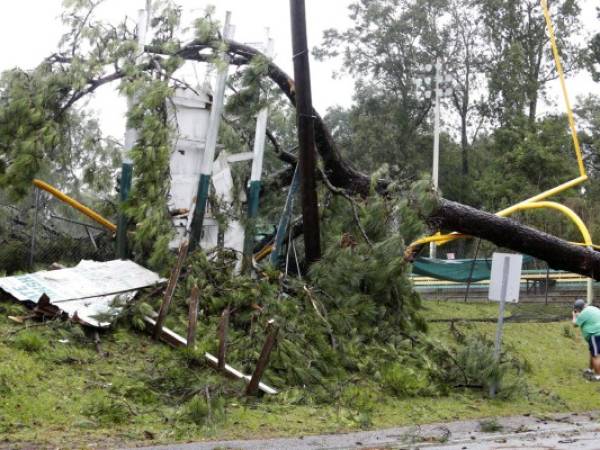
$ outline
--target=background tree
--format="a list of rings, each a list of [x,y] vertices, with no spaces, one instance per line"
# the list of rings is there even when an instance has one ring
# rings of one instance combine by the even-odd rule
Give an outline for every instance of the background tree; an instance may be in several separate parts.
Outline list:
[[[541,6],[539,0],[475,0],[477,14],[483,19],[487,47],[489,99],[493,114],[502,126],[510,124],[524,114],[531,125],[535,122],[540,98],[544,93],[548,82],[557,78]],[[579,19],[580,9],[577,0],[557,0],[548,3],[556,32],[557,42],[566,73],[575,70],[581,62],[580,46],[577,42],[576,31],[579,27]]]

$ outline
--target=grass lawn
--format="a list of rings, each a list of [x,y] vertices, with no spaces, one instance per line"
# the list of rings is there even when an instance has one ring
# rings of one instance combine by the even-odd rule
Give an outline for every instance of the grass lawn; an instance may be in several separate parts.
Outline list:
[[[50,326],[31,326],[27,329],[6,319],[8,314],[18,312],[18,307],[8,302],[0,303],[0,449],[32,446],[79,448],[95,442],[104,447],[193,440],[262,437],[348,431],[360,427],[340,405],[301,406],[290,404],[287,392],[269,401],[230,400],[225,406],[226,416],[214,426],[195,425],[184,418],[181,405],[159,401],[160,387],[148,382],[148,375],[162,365],[171,365],[174,371],[182,363],[172,356],[176,351],[164,345],[155,343],[144,334],[122,330],[102,335],[102,349],[108,356],[99,356],[89,338],[78,336],[76,330]],[[600,405],[600,385],[583,380],[580,372],[588,363],[587,346],[568,322],[538,323],[509,323],[504,328],[504,343],[518,356],[527,360],[532,368],[525,378],[528,387],[525,393],[510,400],[491,400],[476,391],[458,389],[443,397],[424,397],[403,399],[382,397],[372,415],[372,428],[525,413],[541,415],[552,412],[594,410]],[[497,313],[497,304],[468,304],[427,301],[425,305],[428,319],[463,318],[494,318]],[[533,305],[517,305],[508,307],[507,315],[569,315],[569,307],[548,307]],[[495,323],[465,322],[456,324],[464,334],[481,332],[492,337],[495,332]],[[430,323],[430,333],[441,340],[450,340],[449,324],[444,322]],[[188,369],[198,382],[215,375],[209,368]],[[232,382],[230,388],[241,391],[243,386]]]

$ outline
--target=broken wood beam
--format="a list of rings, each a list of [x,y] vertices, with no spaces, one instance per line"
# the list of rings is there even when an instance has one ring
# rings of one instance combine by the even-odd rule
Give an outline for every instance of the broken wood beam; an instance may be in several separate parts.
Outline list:
[[[187,342],[187,346],[191,348],[195,345],[196,334],[197,326],[198,312],[198,308],[199,290],[197,284],[192,288],[189,303],[188,321]]]
[[[162,340],[168,344],[176,348],[185,347],[187,346],[187,340],[167,327],[162,327],[160,338]],[[250,383],[251,380],[251,376],[241,372],[226,363],[225,365],[223,373],[235,379],[243,379]],[[216,370],[218,367],[218,361],[217,357],[207,352],[204,355],[204,356],[208,364]],[[273,395],[278,394],[277,390],[261,382],[257,385],[259,389],[267,394]],[[148,316],[144,316],[144,321],[154,328],[157,322],[152,318]]]
[[[222,371],[225,366],[226,351],[227,345],[227,336],[228,332],[230,311],[227,307],[223,312],[220,319],[218,329],[218,337],[219,341],[218,354],[218,369]]]
[[[267,327],[268,334],[264,344],[251,379],[246,388],[245,394],[249,396],[257,394],[260,382],[268,364],[273,347],[274,347],[279,329],[274,320],[269,320]]]
[[[188,252],[188,242],[184,239],[179,247],[178,258],[176,264],[172,270],[160,309],[153,335],[156,340],[160,337],[162,328],[168,312],[168,310],[172,301],[182,267]]]

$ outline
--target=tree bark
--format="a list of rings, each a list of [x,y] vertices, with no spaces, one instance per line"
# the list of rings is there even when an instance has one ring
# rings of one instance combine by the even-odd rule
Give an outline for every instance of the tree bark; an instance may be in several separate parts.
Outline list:
[[[504,218],[455,202],[442,199],[434,212],[424,219],[432,228],[455,231],[487,240],[501,247],[532,256],[545,261],[554,269],[574,272],[600,280],[600,252],[589,250],[585,247],[572,244],[566,241],[554,236],[523,225],[516,221],[508,218]]]

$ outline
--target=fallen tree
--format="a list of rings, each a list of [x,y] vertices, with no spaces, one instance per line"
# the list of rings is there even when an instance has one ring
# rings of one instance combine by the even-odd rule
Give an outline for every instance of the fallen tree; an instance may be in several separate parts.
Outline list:
[[[547,262],[551,268],[570,271],[600,280],[600,253],[568,242],[559,238],[521,224],[514,220],[501,217],[466,205],[440,198],[437,208],[423,218],[432,230],[449,230],[485,239],[499,246],[536,257]],[[317,150],[323,161],[325,175],[332,185],[349,193],[366,197],[371,189],[372,181],[369,176],[353,168],[342,156],[327,127],[318,113],[314,110],[314,120]],[[250,46],[233,41],[227,41],[231,64],[240,65],[248,64],[255,57],[265,57],[261,52]],[[294,81],[278,66],[270,60],[268,67],[268,75],[294,105],[295,103]],[[208,48],[215,48],[215,42],[204,42],[196,40],[188,44],[178,51],[177,55],[187,60],[206,61],[210,58],[202,51]],[[377,180],[375,190],[384,196],[391,181],[386,180]],[[284,183],[291,179],[291,171],[287,170],[280,173]],[[160,49],[147,47],[147,51],[154,53],[161,53]]]
[[[553,267],[567,270],[596,278],[600,272],[600,257],[597,252],[588,250],[542,232],[470,207],[441,199],[438,206],[424,218],[433,230],[449,230],[483,238],[497,245],[534,256],[546,261]],[[61,94],[51,103],[45,102],[36,110],[21,106],[26,104],[19,95],[10,96],[10,87],[14,85],[35,99],[37,84],[29,82],[32,75],[17,71],[6,76],[6,105],[22,108],[31,117],[26,123],[34,124],[28,132],[32,139],[40,134],[39,130],[57,129],[46,140],[34,141],[37,147],[44,148],[53,143],[58,149],[60,142],[55,142],[59,132],[68,126],[64,112],[77,102],[103,85],[118,80],[131,78],[132,67],[117,64],[121,57],[115,54],[115,71],[88,78],[89,74],[80,75],[71,54],[64,52],[47,58],[35,74],[36,80],[43,80],[49,87],[44,87],[44,92],[57,92]],[[167,81],[179,64],[178,60],[213,61],[215,51],[219,50],[222,41],[211,36],[203,40],[198,39],[182,46],[171,41],[163,45],[153,45],[144,47],[150,58],[132,71],[136,77],[135,83],[131,81],[124,87],[144,91],[141,75],[144,70],[156,70],[161,82],[153,78],[145,81],[155,84],[147,90],[160,99],[168,95]],[[345,195],[367,197],[373,190],[382,195],[389,195],[390,180],[372,180],[371,176],[360,172],[343,158],[324,122],[317,112],[313,110],[317,150],[323,162],[323,172],[327,182]],[[160,163],[144,157],[146,148],[167,148],[168,130],[163,126],[157,134],[157,125],[164,115],[162,102],[154,102],[153,121],[147,120],[148,108],[142,105],[134,111],[133,124],[146,127],[140,135],[148,138],[138,142],[139,173],[148,178],[137,183],[139,194],[137,199],[149,204],[157,205],[164,201],[164,190],[156,191],[155,179],[166,179],[163,172],[168,165],[168,152],[160,152]],[[266,73],[293,105],[295,101],[294,81],[284,71],[253,47],[229,40],[227,50],[232,65],[247,65],[256,57],[267,60]],[[6,159],[19,158],[19,164],[12,164],[2,177],[6,186],[16,191],[15,177],[19,176],[18,193],[23,194],[40,163],[38,152],[27,156],[16,147]],[[149,214],[139,205],[138,209],[131,207],[139,236],[145,243],[158,241],[158,236],[166,236],[165,220],[155,225],[149,218],[163,219],[164,213]],[[285,185],[291,177],[291,170],[286,170],[277,176],[280,186]],[[280,158],[288,163],[294,164],[294,156],[280,151]],[[85,83],[73,86],[73,79],[83,78]],[[24,157],[27,170],[18,170]],[[158,173],[153,173],[151,168],[160,166]],[[31,143],[25,139],[21,144],[26,147]],[[13,114],[7,117],[17,117],[22,122],[20,116]],[[117,41],[122,41],[121,36],[114,36]],[[132,59],[135,52],[128,51]],[[74,49],[78,38],[74,38]]]
[[[551,268],[574,272],[600,280],[600,252],[590,250],[583,246],[576,245],[554,236],[524,225],[510,218],[504,218],[472,207],[448,200],[440,199],[437,208],[424,219],[432,229],[454,230],[467,235],[479,237],[489,241],[499,246],[523,253],[537,258],[546,261]]]

